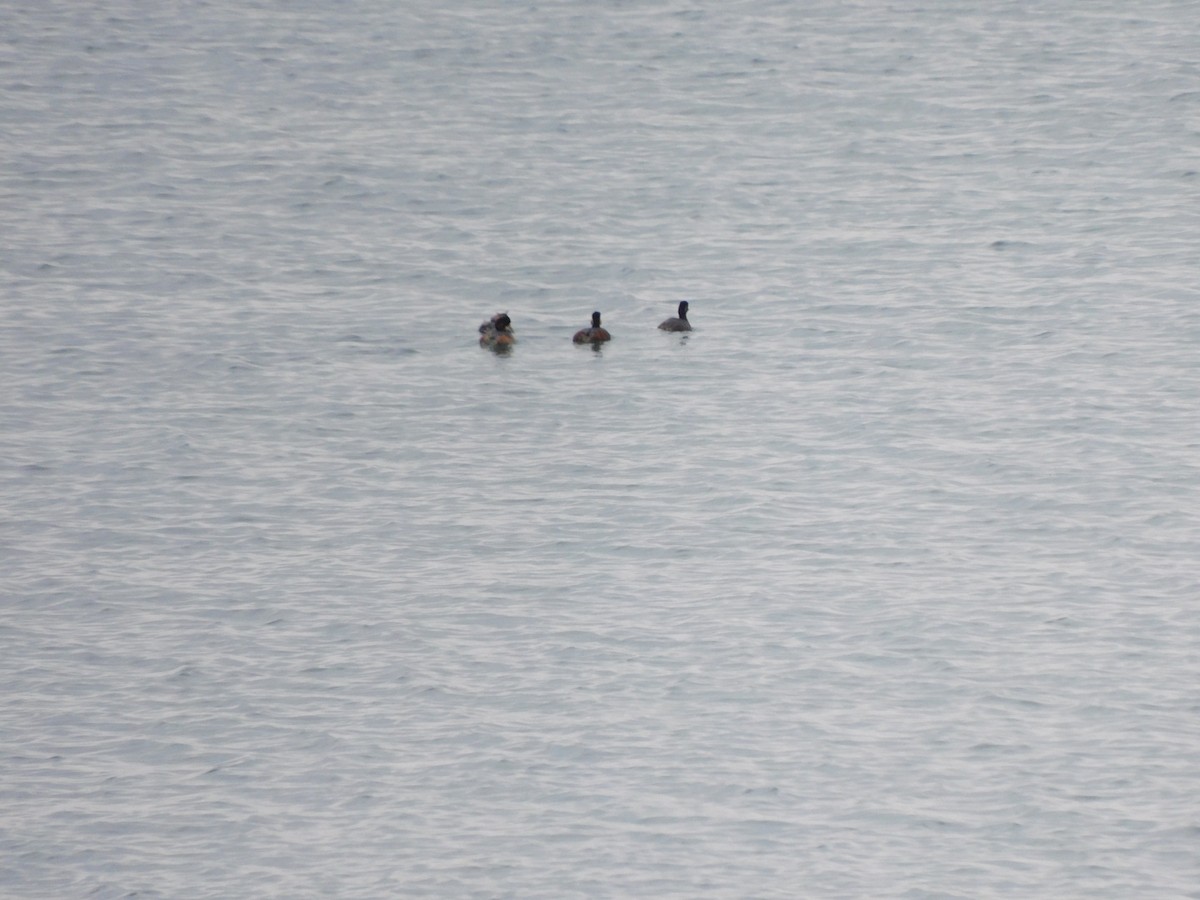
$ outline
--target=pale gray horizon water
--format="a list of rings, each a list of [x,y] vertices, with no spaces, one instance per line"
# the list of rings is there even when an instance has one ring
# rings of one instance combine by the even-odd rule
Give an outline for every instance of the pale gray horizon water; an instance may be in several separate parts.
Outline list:
[[[0,895],[15,897],[1200,897],[1200,615],[1200,459],[1197,276],[1200,23],[1189,3],[797,4],[741,0],[718,8],[679,2],[167,4],[7,5],[0,65],[2,239],[0,625]],[[512,314],[519,343],[503,356],[477,347],[475,326],[499,309]],[[569,341],[596,308],[615,339],[597,351]],[[688,298],[695,331],[680,337],[654,328]]]

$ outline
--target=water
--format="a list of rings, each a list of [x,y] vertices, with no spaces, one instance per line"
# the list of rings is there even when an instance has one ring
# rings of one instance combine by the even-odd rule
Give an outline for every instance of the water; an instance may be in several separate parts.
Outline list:
[[[1182,2],[1064,4],[683,3],[103,3],[7,8],[3,50],[0,592],[0,894],[15,897],[1200,897],[1200,656],[1200,443],[1196,251],[1200,93],[1195,10]],[[519,344],[503,356],[476,347],[476,324],[502,308],[512,313]],[[597,352],[569,341],[596,308],[616,338]],[[686,297],[696,331],[681,337],[654,329]]]

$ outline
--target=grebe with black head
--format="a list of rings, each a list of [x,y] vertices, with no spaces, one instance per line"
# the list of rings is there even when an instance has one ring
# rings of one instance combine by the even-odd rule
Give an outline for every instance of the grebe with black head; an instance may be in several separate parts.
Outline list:
[[[578,344],[589,343],[596,344],[611,340],[611,334],[601,326],[601,314],[598,310],[592,313],[591,326],[580,330],[573,337],[573,341]]]
[[[515,343],[515,335],[512,328],[511,319],[507,313],[498,313],[489,320],[482,323],[479,327],[480,336],[479,340],[480,346],[495,348],[508,347]]]
[[[667,319],[658,326],[659,329],[671,332],[682,332],[691,331],[692,327],[687,318],[689,306],[688,301],[680,301],[678,308],[678,315]]]

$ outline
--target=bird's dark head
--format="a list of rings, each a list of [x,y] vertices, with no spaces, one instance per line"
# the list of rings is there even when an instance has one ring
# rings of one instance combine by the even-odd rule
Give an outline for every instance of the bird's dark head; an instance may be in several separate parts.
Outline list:
[[[592,327],[597,328],[601,327],[601,313],[598,311],[593,311],[591,320],[592,324]]]
[[[678,308],[678,317],[682,319],[686,319],[689,306],[688,301],[681,301]]]
[[[494,321],[495,327],[499,330],[503,330],[509,328],[511,325],[511,318],[506,314],[500,314]]]

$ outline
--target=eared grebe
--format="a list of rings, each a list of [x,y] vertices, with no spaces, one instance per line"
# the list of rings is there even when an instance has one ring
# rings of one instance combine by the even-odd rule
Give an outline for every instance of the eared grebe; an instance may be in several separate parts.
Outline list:
[[[595,311],[592,315],[591,326],[577,332],[573,337],[573,341],[580,344],[585,343],[599,343],[611,340],[611,334],[601,326],[601,312]]]
[[[687,318],[687,314],[689,307],[688,301],[681,301],[678,307],[678,315],[667,319],[658,326],[659,329],[667,331],[676,332],[691,331],[692,327]]]
[[[511,320],[507,313],[498,313],[489,320],[482,323],[479,327],[480,336],[479,341],[480,345],[486,347],[504,347],[511,346],[515,341],[515,336],[511,324]]]

